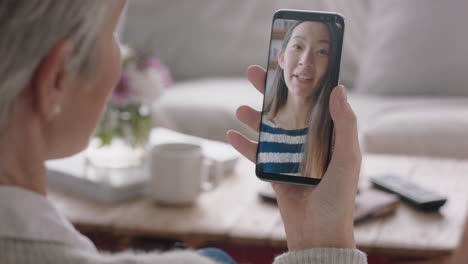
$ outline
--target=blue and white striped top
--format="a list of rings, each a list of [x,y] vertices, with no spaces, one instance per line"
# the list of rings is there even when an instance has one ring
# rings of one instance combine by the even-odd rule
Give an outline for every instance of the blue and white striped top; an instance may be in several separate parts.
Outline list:
[[[303,145],[305,144],[308,128],[306,128],[295,130],[287,130],[280,128],[272,122],[265,116],[262,117],[262,130],[260,133],[259,152],[258,154],[257,163],[260,167],[262,171],[269,173],[283,174],[295,176],[301,176],[299,172],[300,166],[303,156]]]

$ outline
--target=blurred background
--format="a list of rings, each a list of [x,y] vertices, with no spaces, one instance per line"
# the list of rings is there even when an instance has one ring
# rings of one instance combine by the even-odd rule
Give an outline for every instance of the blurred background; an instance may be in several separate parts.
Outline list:
[[[340,82],[348,87],[351,92],[351,102],[358,115],[363,146],[367,151],[442,157],[468,158],[467,122],[468,70],[468,28],[464,26],[464,13],[468,8],[468,2],[460,0],[441,1],[433,0],[399,1],[345,0],[314,0],[267,1],[257,0],[222,1],[214,0],[184,1],[130,0],[121,30],[123,42],[130,45],[144,47],[150,51],[169,67],[175,82],[154,105],[155,124],[193,135],[225,142],[225,132],[229,129],[237,129],[255,139],[256,135],[237,121],[234,115],[236,108],[242,104],[248,104],[260,109],[262,98],[245,79],[245,71],[249,65],[256,64],[266,67],[268,56],[268,47],[273,13],[280,8],[316,10],[338,12],[346,16],[346,26]]]

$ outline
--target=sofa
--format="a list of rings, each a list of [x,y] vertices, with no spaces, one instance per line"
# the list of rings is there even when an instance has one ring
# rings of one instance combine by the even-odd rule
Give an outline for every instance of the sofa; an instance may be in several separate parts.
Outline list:
[[[225,142],[226,131],[230,129],[241,131],[254,140],[259,136],[234,118],[237,107],[245,104],[261,110],[262,96],[246,81],[245,72],[250,64],[266,65],[272,13],[279,8],[331,11],[342,13],[346,18],[345,37],[340,82],[348,87],[350,102],[357,115],[362,148],[365,152],[372,153],[399,154],[461,159],[468,159],[468,51],[468,28],[464,27],[463,12],[468,9],[468,2],[461,0],[440,1],[436,0],[317,0],[313,1],[299,0],[236,0],[200,0],[196,1],[130,0],[127,7],[122,31],[123,41],[127,44],[146,47],[170,67],[175,82],[153,105],[155,126],[163,126],[180,132]]]

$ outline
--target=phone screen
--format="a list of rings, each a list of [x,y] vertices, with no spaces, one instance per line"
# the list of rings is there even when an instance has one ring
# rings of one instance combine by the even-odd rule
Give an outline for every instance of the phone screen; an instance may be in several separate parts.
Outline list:
[[[338,84],[342,45],[344,29],[344,20],[342,16],[336,13],[331,13],[282,10],[275,13],[272,25],[267,74],[257,157],[256,172],[261,179],[302,184],[317,184],[323,176],[330,161],[333,137],[333,124],[329,111],[329,99],[331,92]]]

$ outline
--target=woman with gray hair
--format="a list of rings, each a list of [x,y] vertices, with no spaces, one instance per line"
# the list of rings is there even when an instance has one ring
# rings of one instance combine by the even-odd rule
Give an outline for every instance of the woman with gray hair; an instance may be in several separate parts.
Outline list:
[[[130,252],[114,255],[99,253],[95,246],[75,229],[47,200],[45,160],[69,156],[84,149],[101,115],[106,101],[120,74],[120,49],[114,33],[120,15],[125,4],[125,0],[0,0],[0,120],[0,264],[24,263],[215,263],[234,263],[218,251],[187,251],[139,254]],[[340,87],[331,94],[330,111],[336,127],[335,153],[322,183],[314,189],[308,187],[279,184],[274,184],[285,226],[290,252],[276,258],[274,263],[322,263],[330,257],[337,263],[365,263],[365,255],[355,249],[352,225],[355,195],[360,165],[360,156],[355,117],[346,99],[344,88]],[[230,131],[227,136],[231,144],[250,160],[255,161],[256,143],[248,140],[237,132]],[[240,107],[237,118],[258,131],[260,114],[249,107]],[[259,67],[251,67],[248,71],[248,78],[259,91],[263,91],[265,71]]]

